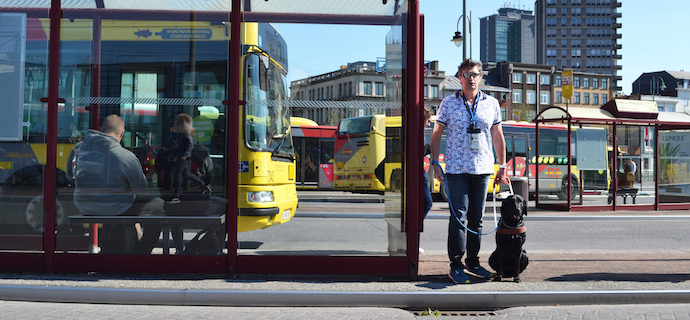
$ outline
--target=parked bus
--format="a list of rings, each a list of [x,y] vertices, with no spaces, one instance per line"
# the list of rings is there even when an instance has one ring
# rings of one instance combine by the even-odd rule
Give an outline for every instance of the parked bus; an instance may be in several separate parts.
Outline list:
[[[336,172],[335,189],[340,190],[381,192],[387,190],[400,190],[402,185],[402,143],[400,139],[402,132],[400,116],[371,115],[344,119],[339,123],[336,139]],[[434,179],[434,183],[430,187],[437,196],[441,195],[446,199],[445,188],[441,183]],[[431,137],[433,125],[425,129],[425,142],[429,142]],[[443,155],[445,148],[445,134],[442,140],[440,163],[444,168]],[[428,172],[430,164],[429,158],[425,157],[424,169]],[[494,189],[493,183],[489,185],[487,192],[492,193]]]
[[[338,127],[332,126],[320,126],[314,121],[309,119],[298,117],[291,117],[292,134],[295,151],[297,156],[296,165],[296,184],[298,190],[333,190],[334,174],[334,152],[335,134]]]
[[[194,117],[195,140],[207,148],[214,163],[216,177],[213,195],[225,195],[223,173],[226,169],[239,171],[239,232],[285,223],[293,217],[298,203],[295,184],[295,154],[290,133],[290,112],[287,101],[287,45],[274,27],[267,23],[244,23],[242,37],[241,97],[247,103],[239,110],[241,122],[228,124],[239,127],[240,137],[226,135],[226,107],[223,103],[228,85],[228,41],[239,41],[229,37],[226,23],[217,21],[100,20],[64,18],[61,41],[60,98],[58,117],[58,183],[57,228],[61,231],[80,227],[68,225],[67,215],[79,214],[71,200],[72,188],[65,177],[66,160],[71,150],[88,129],[98,125],[109,114],[119,114],[127,125],[122,144],[138,156],[153,188],[157,185],[157,171],[153,169],[157,150],[169,133],[176,115],[183,112]],[[0,220],[0,227],[21,224],[30,234],[43,232],[42,177],[46,159],[47,110],[41,98],[47,96],[48,81],[47,50],[49,19],[24,17],[26,22],[24,58],[23,105],[14,106],[23,112],[23,131],[19,132],[17,141],[0,141],[0,180],[3,203],[19,203],[21,207],[12,218],[6,209]],[[239,139],[238,167],[225,168],[227,139]],[[93,51],[97,43],[99,56]],[[96,116],[89,114],[101,110]]]
[[[338,126],[335,142],[335,176],[334,189],[341,190],[381,193],[387,190],[400,190],[402,173],[400,160],[402,156],[400,150],[391,150],[387,153],[387,149],[395,149],[394,145],[400,145],[401,117],[387,117],[383,115],[372,115],[368,116],[348,118],[341,120]],[[392,159],[387,159],[388,155]]]
[[[555,194],[561,200],[567,199],[567,193],[570,186],[573,199],[582,190],[601,191],[608,190],[611,180],[607,150],[606,129],[595,127],[572,128],[572,134],[570,147],[572,155],[570,162],[567,156],[568,148],[567,126],[558,124],[539,124],[539,156],[536,155],[536,127],[534,123],[507,121],[503,121],[503,128],[506,144],[507,173],[509,177],[528,177],[530,198],[536,194],[536,179],[539,178],[539,195]],[[571,177],[572,185],[568,184],[567,167],[571,161]],[[578,152],[586,151],[588,157],[583,157],[578,157]],[[581,158],[584,163],[578,163],[578,158]]]

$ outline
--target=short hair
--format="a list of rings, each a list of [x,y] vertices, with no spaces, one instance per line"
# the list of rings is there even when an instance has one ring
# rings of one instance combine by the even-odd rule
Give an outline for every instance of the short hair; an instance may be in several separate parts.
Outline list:
[[[100,131],[107,134],[120,134],[124,129],[125,125],[123,119],[119,116],[115,114],[111,114],[106,117],[103,121],[101,125]]]
[[[424,105],[424,117],[425,121],[429,119],[431,117],[432,111],[430,107],[426,105]]]
[[[482,71],[482,65],[481,61],[475,61],[470,58],[469,58],[465,60],[464,60],[460,66],[459,70],[460,72],[464,72],[464,70],[469,70],[475,67],[477,67],[477,68],[480,74]],[[463,75],[459,75],[460,77]]]
[[[183,113],[181,113],[176,116],[173,126],[173,131],[179,133],[184,133],[188,134],[191,132],[193,121],[192,117],[187,114]]]

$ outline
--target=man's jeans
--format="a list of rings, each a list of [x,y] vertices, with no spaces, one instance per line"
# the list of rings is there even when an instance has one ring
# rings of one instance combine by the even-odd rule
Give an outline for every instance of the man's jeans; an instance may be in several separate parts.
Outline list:
[[[457,221],[459,220],[471,230],[480,234],[482,233],[482,218],[484,211],[489,180],[489,175],[455,174],[447,174],[446,178],[448,186],[449,198],[451,210],[455,211],[455,214],[451,211],[448,235],[448,253],[451,264],[451,269],[461,269],[464,267],[461,260],[463,256],[467,253],[467,257],[465,261],[467,267],[474,267],[479,265],[479,261],[478,254],[480,249],[481,237],[471,232],[466,232],[465,228]]]

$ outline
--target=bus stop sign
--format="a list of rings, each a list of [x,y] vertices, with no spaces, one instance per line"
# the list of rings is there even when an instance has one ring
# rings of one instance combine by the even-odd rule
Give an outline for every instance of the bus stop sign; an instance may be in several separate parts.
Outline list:
[[[568,100],[570,99],[572,95],[573,79],[573,71],[571,70],[563,70],[562,73],[561,81],[562,87],[562,95],[564,99]]]

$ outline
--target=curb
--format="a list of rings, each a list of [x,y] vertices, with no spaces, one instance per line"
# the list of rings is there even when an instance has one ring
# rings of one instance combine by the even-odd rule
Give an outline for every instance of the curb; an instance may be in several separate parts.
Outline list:
[[[49,287],[2,285],[0,289],[0,299],[11,301],[60,302],[144,305],[210,306],[245,307],[380,307],[403,308],[423,308],[427,307],[455,309],[491,309],[524,306],[642,304],[657,304],[690,303],[690,290],[628,291],[552,291],[488,292],[382,292],[358,291],[247,291],[183,290],[117,289],[111,288]]]

